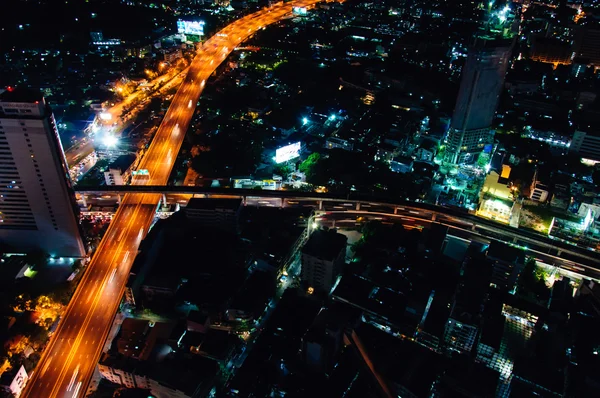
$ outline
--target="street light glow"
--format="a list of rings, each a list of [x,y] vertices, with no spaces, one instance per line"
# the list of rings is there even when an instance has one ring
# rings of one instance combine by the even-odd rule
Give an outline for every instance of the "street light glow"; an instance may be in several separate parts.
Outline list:
[[[117,137],[113,135],[108,135],[104,137],[103,142],[105,146],[109,147],[113,147],[117,145],[118,141]]]
[[[308,118],[304,117],[302,121],[303,122],[303,126],[304,125],[308,124],[309,121]]]
[[[101,120],[103,120],[107,121],[112,119],[112,114],[111,114],[107,112],[101,112],[99,116]]]

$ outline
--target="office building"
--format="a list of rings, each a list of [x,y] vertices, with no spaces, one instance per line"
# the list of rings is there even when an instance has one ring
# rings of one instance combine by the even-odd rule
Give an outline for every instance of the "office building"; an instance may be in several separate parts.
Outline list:
[[[104,172],[104,174],[106,185],[125,185],[131,180],[132,171],[137,165],[137,156],[134,154],[129,154],[125,155],[122,155],[118,157],[108,166],[108,170]]]
[[[467,59],[463,69],[457,100],[446,140],[446,148],[445,161],[453,164],[474,163],[486,145],[493,142],[492,124],[499,99],[503,86],[509,58],[513,44],[513,34],[509,31],[506,10],[504,16],[491,18],[499,23],[495,26],[491,23],[483,30],[475,36],[468,51]]]
[[[40,93],[23,90],[9,90],[0,94],[0,242],[16,251],[43,250],[54,256],[73,257],[82,257],[85,252],[76,215],[76,204],[69,177],[68,168],[53,114]]]
[[[577,130],[574,134],[569,150],[569,152],[577,154],[583,158],[592,160],[596,161],[600,161],[600,135]]]
[[[334,230],[316,230],[310,237],[308,241],[302,250],[302,259],[301,280],[310,288],[314,289],[315,292],[325,293],[329,293],[334,286],[338,276],[341,274],[345,259],[347,240],[346,236],[338,233]]]

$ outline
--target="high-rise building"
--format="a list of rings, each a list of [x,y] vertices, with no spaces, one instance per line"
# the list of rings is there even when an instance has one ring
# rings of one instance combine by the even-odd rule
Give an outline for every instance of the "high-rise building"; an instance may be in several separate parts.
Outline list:
[[[51,110],[40,93],[23,90],[10,90],[0,93],[0,242],[7,245],[13,250],[26,251],[38,249],[43,250],[52,255],[67,257],[79,257],[85,255],[85,249],[82,241],[76,213],[77,208],[69,177],[67,163],[59,137],[54,117]]]
[[[490,19],[497,22],[488,22],[485,28],[476,34],[469,48],[466,62],[463,68],[460,87],[455,108],[446,141],[445,161],[454,164],[471,163],[475,161],[486,145],[493,142],[492,124],[502,89],[514,40],[511,29],[506,27],[509,14],[507,8],[497,13],[493,13]]]

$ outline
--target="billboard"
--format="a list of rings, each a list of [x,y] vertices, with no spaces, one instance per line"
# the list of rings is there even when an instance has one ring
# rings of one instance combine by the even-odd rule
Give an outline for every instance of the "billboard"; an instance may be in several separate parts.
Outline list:
[[[198,35],[204,35],[204,25],[205,25],[204,21],[193,21],[177,20],[177,30],[179,34]]]
[[[275,162],[279,164],[290,160],[296,158],[300,156],[301,145],[300,141],[292,144],[285,146],[276,150]]]
[[[295,15],[306,16],[307,14],[307,9],[304,7],[293,7],[293,12]]]

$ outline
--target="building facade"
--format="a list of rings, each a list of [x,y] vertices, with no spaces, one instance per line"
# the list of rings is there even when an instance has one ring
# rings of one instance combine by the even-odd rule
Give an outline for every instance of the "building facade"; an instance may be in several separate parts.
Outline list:
[[[512,39],[477,35],[469,51],[462,74],[460,86],[456,104],[446,142],[446,148],[445,161],[453,164],[474,163],[486,145],[493,142],[492,124],[499,99],[503,86],[509,58],[512,48]]]
[[[600,161],[600,135],[596,134],[592,134],[582,131],[576,131],[573,136],[569,150],[571,152],[577,154],[583,158],[584,158],[596,161]]]
[[[301,262],[302,266],[301,271],[301,279],[307,286],[315,291],[323,293],[329,293],[334,286],[338,276],[341,274],[345,259],[347,240],[346,236],[338,233],[334,230],[329,231],[319,230],[313,233],[302,250]]]
[[[76,214],[77,208],[68,172],[68,167],[53,114],[40,93],[17,90],[0,93],[0,241],[17,251],[42,250],[56,256],[71,257],[83,257],[85,253]]]

